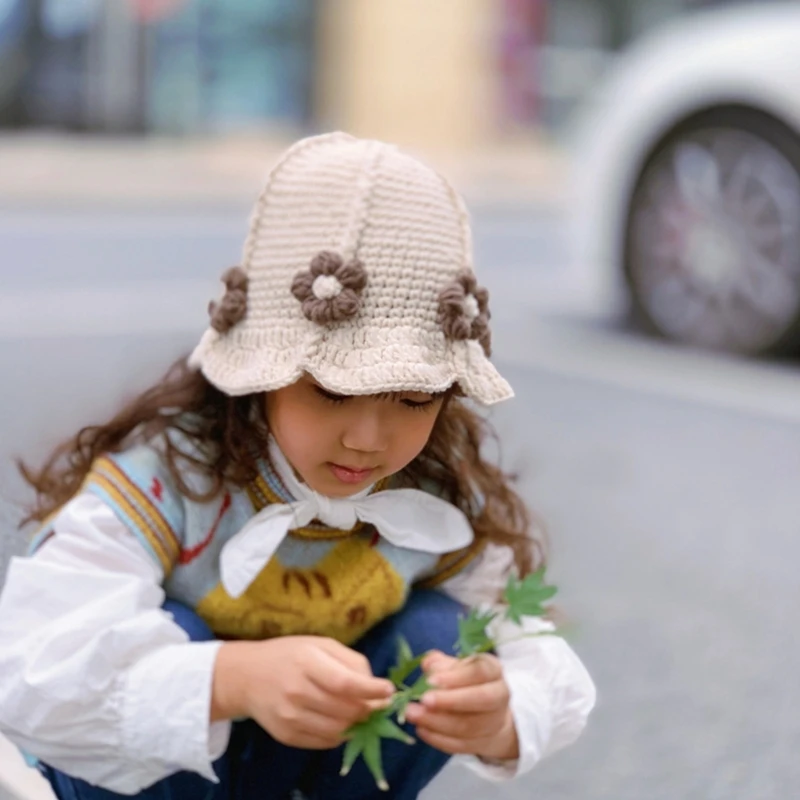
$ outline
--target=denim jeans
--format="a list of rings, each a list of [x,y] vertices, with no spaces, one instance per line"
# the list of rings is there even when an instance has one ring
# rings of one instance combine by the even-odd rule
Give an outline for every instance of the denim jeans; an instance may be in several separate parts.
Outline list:
[[[342,747],[324,751],[292,748],[277,742],[251,719],[234,723],[228,750],[214,765],[221,783],[215,785],[195,773],[179,772],[154,784],[135,796],[144,800],[282,800],[296,795],[315,800],[355,800],[390,797],[405,800],[416,797],[445,765],[449,756],[419,741],[410,746],[396,740],[386,740],[382,743],[383,763],[390,789],[388,793],[378,790],[372,777],[360,758],[346,777],[341,777]],[[395,662],[398,636],[405,636],[415,654],[434,648],[451,653],[457,638],[457,620],[462,608],[455,601],[436,591],[418,590],[411,593],[404,608],[369,631],[354,647],[369,659],[374,675],[385,675]],[[126,796],[92,786],[41,764],[40,768],[60,800],[116,800]],[[214,637],[204,622],[189,608],[169,600],[164,606],[194,642],[209,640]]]

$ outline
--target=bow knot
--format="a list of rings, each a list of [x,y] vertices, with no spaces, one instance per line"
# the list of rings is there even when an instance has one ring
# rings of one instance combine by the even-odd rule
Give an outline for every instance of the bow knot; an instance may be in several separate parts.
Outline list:
[[[358,521],[355,505],[347,500],[332,499],[315,492],[310,500],[312,504],[316,506],[314,517],[329,527],[339,530],[350,530],[355,527]]]
[[[396,489],[370,494],[372,487],[348,498],[328,498],[313,491],[295,477],[292,469],[275,442],[271,439],[269,452],[272,463],[290,493],[297,499],[292,502],[268,505],[247,522],[244,527],[223,546],[221,554],[221,579],[226,592],[234,598],[242,595],[273,556],[289,531],[302,527],[316,519],[337,530],[352,530],[359,521],[374,525],[380,536],[396,547],[438,554],[454,551],[470,545],[474,535],[468,519],[458,508],[442,499],[416,489]]]

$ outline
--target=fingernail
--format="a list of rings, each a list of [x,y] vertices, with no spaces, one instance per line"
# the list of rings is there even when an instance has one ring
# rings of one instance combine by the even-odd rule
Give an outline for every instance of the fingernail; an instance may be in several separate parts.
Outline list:
[[[435,694],[429,692],[422,695],[421,701],[426,707],[430,708],[435,705]]]
[[[406,709],[405,713],[405,717],[407,721],[411,722],[415,722],[419,720],[421,713],[421,709],[416,705],[409,705]]]
[[[426,678],[428,683],[431,687],[437,687],[439,686],[439,682],[436,676],[430,676]]]

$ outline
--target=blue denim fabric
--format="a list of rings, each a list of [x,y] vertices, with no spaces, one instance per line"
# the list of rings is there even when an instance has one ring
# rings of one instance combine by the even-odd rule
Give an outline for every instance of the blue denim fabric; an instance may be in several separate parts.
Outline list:
[[[324,751],[291,748],[277,742],[251,719],[234,723],[230,744],[226,752],[214,765],[221,783],[214,784],[193,773],[179,772],[153,785],[136,796],[142,800],[277,800],[300,796],[313,800],[360,800],[389,797],[404,800],[414,799],[445,765],[449,756],[419,741],[413,747],[397,741],[386,741],[383,745],[383,763],[390,789],[388,793],[380,791],[360,758],[347,777],[339,777],[343,748]],[[411,593],[403,609],[368,632],[353,648],[367,656],[376,675],[385,675],[394,663],[398,636],[405,636],[415,654],[434,648],[451,653],[457,638],[457,619],[463,608],[454,601],[437,591],[419,590]],[[123,796],[88,784],[41,765],[41,769],[60,800],[120,800]],[[211,640],[213,635],[204,622],[187,607],[168,600],[164,607],[195,642]]]

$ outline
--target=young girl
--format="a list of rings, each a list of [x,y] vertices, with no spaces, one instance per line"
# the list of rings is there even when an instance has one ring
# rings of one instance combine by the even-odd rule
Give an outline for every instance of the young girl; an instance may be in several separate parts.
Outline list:
[[[39,498],[30,518],[42,522],[30,558],[12,560],[0,604],[0,729],[39,765],[58,797],[83,800],[133,795],[143,798],[368,798],[380,794],[361,761],[346,778],[339,775],[344,730],[385,703],[393,688],[386,676],[402,634],[416,653],[431,651],[422,666],[435,687],[408,712],[418,743],[385,742],[384,761],[393,798],[414,798],[454,753],[489,780],[512,778],[578,737],[594,701],[593,682],[566,643],[556,636],[527,637],[499,645],[495,654],[459,662],[451,656],[464,607],[496,604],[510,572],[527,573],[543,561],[524,507],[503,473],[480,455],[486,427],[464,398],[488,405],[512,397],[511,389],[490,362],[489,298],[472,273],[469,220],[461,200],[440,176],[388,145],[332,133],[294,144],[272,171],[254,210],[241,265],[224,273],[225,295],[210,306],[211,324],[190,359],[104,425],[88,428],[57,449],[41,471],[24,470]],[[552,629],[550,623],[535,618],[528,631]]]

